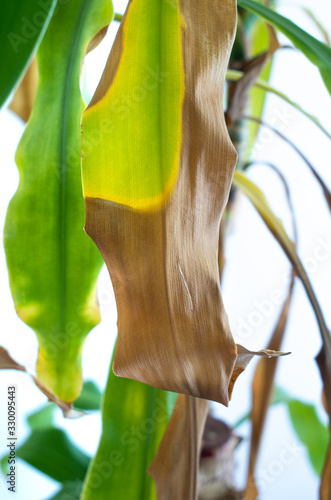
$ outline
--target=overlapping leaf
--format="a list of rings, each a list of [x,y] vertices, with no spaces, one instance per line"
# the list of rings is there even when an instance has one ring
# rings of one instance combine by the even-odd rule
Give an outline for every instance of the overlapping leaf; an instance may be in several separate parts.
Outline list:
[[[254,86],[261,90],[272,93],[276,95],[286,102],[292,106],[301,113],[314,123],[330,140],[331,138],[331,134],[322,124],[316,116],[308,112],[297,103],[291,99],[285,94],[277,89],[271,86],[264,80],[259,79],[255,82]],[[227,79],[236,81],[243,77],[244,73],[240,71],[234,70],[227,70]]]
[[[227,403],[229,383],[236,358],[236,348],[230,332],[220,293],[218,263],[218,242],[220,218],[228,197],[236,154],[229,140],[223,118],[222,98],[226,69],[236,24],[235,4],[233,0],[205,6],[205,16],[196,15],[200,8],[197,2],[184,0],[177,2],[132,0],[123,19],[101,82],[83,118],[83,183],[86,207],[86,229],[100,249],[110,272],[117,302],[119,335],[113,367],[116,374],[141,381],[162,389],[194,395]]]
[[[318,301],[306,272],[296,252],[293,242],[289,239],[281,222],[273,213],[266,199],[257,186],[242,173],[236,172],[234,178],[234,184],[242,190],[246,194],[253,204],[269,229],[281,246],[292,264],[296,273],[301,280],[314,311],[317,321],[323,343],[322,347],[316,359],[324,385],[324,392],[326,404],[326,408],[329,416],[329,427],[331,418],[331,336]],[[331,447],[329,441],[329,447],[327,457],[322,476],[320,495],[321,500],[330,500],[331,496]]]
[[[267,7],[253,0],[238,0],[238,5],[260,16],[278,29],[288,37],[293,43],[313,64],[317,66],[319,70],[326,87],[331,95],[331,48],[313,37],[300,28],[290,20],[284,17]]]
[[[2,106],[27,69],[32,59],[34,53],[38,47],[53,14],[57,0],[43,1],[45,0],[32,0],[26,1],[16,0],[12,0],[7,2],[2,2],[1,8],[0,25],[0,43],[1,47],[0,58],[0,63],[2,70],[0,89],[0,107]],[[63,0],[59,0],[59,4],[63,3]]]
[[[97,277],[103,261],[92,243],[83,232],[84,216],[84,206],[81,189],[80,172],[81,141],[80,122],[84,107],[79,88],[79,77],[82,60],[90,41],[100,29],[110,22],[113,12],[111,0],[98,0],[92,3],[87,0],[72,0],[60,6],[49,27],[38,52],[39,86],[31,118],[18,147],[16,159],[20,175],[19,187],[9,206],[5,226],[5,246],[11,289],[19,317],[36,332],[40,346],[37,367],[38,377],[64,401],[74,401],[81,389],[81,353],[84,340],[90,329],[99,322],[99,314],[95,293]]]
[[[172,411],[174,395],[151,387],[135,381],[115,377],[111,369],[109,375],[102,407],[103,428],[98,450],[91,464],[83,489],[82,500],[106,500],[110,498],[116,498],[116,500],[156,500],[154,483],[147,473],[147,469],[155,454],[170,417],[169,410],[169,403]]]

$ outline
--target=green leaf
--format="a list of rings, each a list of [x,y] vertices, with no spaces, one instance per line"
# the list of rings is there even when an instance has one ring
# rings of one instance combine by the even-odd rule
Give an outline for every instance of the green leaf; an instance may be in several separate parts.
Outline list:
[[[25,442],[16,449],[16,456],[55,480],[64,483],[68,481],[83,481],[91,458],[73,444],[69,439],[64,431],[60,429],[50,427],[34,430]],[[1,459],[1,466],[4,473],[7,474],[8,459],[7,455]]]
[[[238,0],[238,5],[260,16],[278,29],[291,40],[295,47],[299,49],[313,64],[317,66],[324,82],[330,94],[331,94],[331,48],[321,42],[300,28],[291,21],[275,12],[267,7],[252,0]]]
[[[50,403],[52,404],[48,404],[37,411],[31,414],[27,417],[27,421],[31,430],[46,429],[53,426],[54,412],[56,408],[56,404]]]
[[[6,2],[2,2],[1,8],[0,25],[0,44],[1,48],[0,57],[0,66],[2,69],[0,85],[0,107],[3,105],[27,69],[35,52],[41,41],[54,11],[57,0],[31,0],[27,1],[17,0],[11,0]]]
[[[99,410],[101,402],[101,393],[99,389],[93,381],[88,381],[84,383],[82,391],[79,397],[74,404],[75,407],[84,410]]]
[[[307,450],[310,461],[317,475],[321,476],[326,456],[329,439],[329,433],[328,429],[320,420],[317,414],[315,406],[312,404],[293,399],[291,399],[287,404],[292,424],[297,435],[301,442],[303,443]]]
[[[79,449],[70,441],[65,432],[60,429],[52,428],[35,430],[21,446],[17,448],[16,453],[17,457],[23,460],[40,471],[57,481],[63,483],[67,481],[84,480],[90,460],[89,456]]]
[[[249,35],[251,43],[251,57],[254,57],[268,50],[269,40],[269,34],[265,23],[258,18],[252,27]],[[249,106],[250,112],[253,116],[262,117],[266,94],[259,89],[255,85],[250,91]],[[248,143],[252,146],[255,142],[259,128],[258,124],[250,123],[249,126],[249,134]],[[261,78],[265,81],[268,81],[271,72],[272,58],[262,70],[260,74]]]
[[[329,439],[329,430],[321,421],[318,416],[315,406],[311,403],[299,400],[295,398],[284,389],[276,385],[274,392],[272,404],[278,404],[283,403],[287,406],[292,425],[297,436],[306,448],[311,463],[317,475],[321,477],[327,451]]]
[[[39,73],[39,86],[32,115],[20,142],[16,155],[16,160],[20,175],[20,185],[9,205],[6,219],[4,240],[11,290],[19,317],[36,332],[39,342],[39,354],[37,364],[37,376],[63,400],[69,402],[77,399],[81,388],[81,356],[83,344],[87,334],[101,320],[96,300],[96,281],[103,262],[101,256],[92,242],[84,233],[84,204],[81,185],[81,141],[80,122],[84,107],[79,86],[81,64],[90,41],[100,29],[111,22],[113,9],[111,0],[71,0],[62,4],[53,18],[37,54]]]
[[[81,488],[82,490],[83,482],[81,481],[77,480],[74,482],[68,482],[63,484],[63,486],[60,491],[50,498],[47,500],[80,500]]]
[[[283,388],[275,386],[271,405],[285,404],[289,412],[289,416],[294,430],[298,438],[306,448],[311,465],[318,476],[322,473],[328,446],[329,438],[329,430],[320,420],[317,413],[316,408],[313,404],[298,400],[292,396]],[[240,418],[233,428],[239,427],[241,424],[250,419],[250,412]]]
[[[173,403],[175,395],[129,379],[116,377],[110,368],[102,409],[103,427],[102,434],[97,452],[91,464],[83,490],[82,500],[107,500],[111,498],[118,500],[156,500],[154,483],[151,477],[147,474],[146,470],[154,457],[166,427],[169,417],[168,396]]]

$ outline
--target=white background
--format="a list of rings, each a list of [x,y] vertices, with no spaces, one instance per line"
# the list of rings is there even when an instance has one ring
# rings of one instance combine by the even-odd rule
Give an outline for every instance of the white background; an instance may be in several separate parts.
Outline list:
[[[226,248],[226,267],[223,284],[223,295],[233,333],[237,341],[255,350],[265,347],[280,309],[280,305],[273,305],[259,326],[243,336],[239,326],[243,321],[250,322],[263,301],[270,301],[275,290],[281,290],[285,295],[289,271],[289,265],[280,248],[268,232],[247,199],[240,199],[228,236]],[[306,167],[290,147],[277,138],[264,131],[260,136],[254,155],[258,159],[271,161],[279,167],[289,181],[299,228],[299,253],[306,266],[328,323],[331,324],[330,294],[331,284],[331,218],[321,191]],[[297,282],[283,350],[292,352],[291,356],[281,359],[277,375],[277,384],[283,386],[296,397],[315,403],[322,419],[327,420],[320,402],[322,386],[314,358],[320,347],[320,338],[313,312],[301,284]],[[267,477],[260,498],[266,500],[278,500],[282,497],[294,500],[317,500],[318,479],[309,464],[304,450],[292,453],[294,461],[280,469],[275,466],[285,448],[293,446],[297,443],[285,410],[281,405],[270,410],[257,472],[261,474],[266,471]],[[281,50],[275,57],[271,83],[318,117],[327,128],[331,130],[331,103],[317,69],[295,50]],[[269,96],[263,120],[270,122],[278,116],[286,116],[285,120],[275,122],[275,126],[283,126],[283,132],[297,144],[313,163],[327,184],[331,188],[330,142],[314,125],[275,96]],[[107,273],[104,268],[99,281],[99,299],[101,304],[102,322],[92,331],[85,344],[83,358],[84,379],[94,379],[102,389],[105,385],[112,347],[116,331],[116,307]],[[0,344],[6,347],[17,361],[32,369],[36,360],[37,344],[34,333],[16,317],[9,289],[4,254],[1,248],[0,258],[1,292],[0,310],[1,324]],[[6,389],[8,384],[18,384],[18,423],[19,443],[27,437],[26,415],[45,403],[45,398],[26,376],[7,371],[0,373],[0,455],[5,454],[6,414]],[[2,159],[0,190],[0,229],[3,225],[7,204],[16,190],[18,177],[14,161],[14,153],[24,127],[10,112],[3,110],[0,114],[0,135]],[[44,500],[56,492],[58,484],[20,461],[18,469],[16,500]],[[251,169],[250,177],[262,188],[274,210],[291,233],[290,220],[282,186],[276,176],[264,166]],[[75,421],[64,421],[59,413],[57,417],[59,425],[68,430],[73,440],[88,453],[95,453],[100,433],[100,416],[91,415]],[[255,365],[254,361],[237,382],[229,409],[214,404],[214,411],[231,424],[250,409],[250,383]],[[87,82],[92,93],[98,82],[118,24],[113,23],[103,44],[87,57]],[[299,7],[304,3],[300,0],[294,0],[281,6],[278,10],[318,38],[321,34]],[[243,484],[247,462],[249,427],[247,423],[237,431],[245,438],[237,453],[239,481]],[[330,34],[331,4],[325,0],[306,1],[304,5],[313,9]],[[0,499],[11,498],[1,477],[0,484]],[[123,12],[126,2],[119,0],[115,2],[115,11]],[[330,250],[318,253],[321,239]],[[280,35],[281,42],[289,43]]]

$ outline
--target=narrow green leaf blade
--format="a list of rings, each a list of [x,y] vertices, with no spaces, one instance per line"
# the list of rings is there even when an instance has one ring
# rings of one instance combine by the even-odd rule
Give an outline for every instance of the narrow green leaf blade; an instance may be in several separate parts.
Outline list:
[[[57,0],[31,0],[27,1],[15,0],[2,2],[1,8],[0,25],[0,44],[1,48],[0,57],[0,67],[2,68],[0,84],[0,107],[3,105],[27,69],[32,58],[40,43],[51,18],[56,5]]]
[[[36,332],[40,346],[37,364],[37,373],[40,379],[64,401],[71,402],[78,397],[81,387],[81,354],[85,337],[100,320],[100,315],[96,300],[96,281],[103,262],[101,256],[92,242],[84,233],[84,203],[81,184],[81,141],[80,122],[84,107],[79,87],[81,64],[90,41],[100,29],[111,22],[113,9],[111,0],[71,0],[62,4],[53,18],[37,54],[39,70],[39,86],[32,115],[18,147],[16,159],[20,175],[19,188],[10,203],[7,214],[4,239],[11,290],[19,317]]]
[[[103,417],[103,430],[97,453],[92,461],[83,490],[82,500],[107,500],[111,498],[118,500],[156,500],[156,495],[153,479],[145,472],[155,455],[168,421],[167,393],[136,381],[116,377],[111,368],[105,392],[102,411]],[[173,400],[175,396],[172,392],[169,397]]]
[[[91,458],[74,445],[69,439],[65,432],[60,429],[50,427],[47,429],[40,429],[33,431],[26,441],[16,449],[16,456],[55,480],[64,483],[68,481],[76,481],[76,479],[83,481]],[[2,458],[2,465],[6,467],[7,457]]]
[[[327,451],[329,439],[329,434],[328,429],[320,420],[317,414],[315,406],[311,404],[297,400],[291,399],[288,403],[288,408],[292,424],[297,435],[301,442],[303,443],[307,450],[310,461],[317,475],[321,476]]]
[[[280,15],[269,8],[252,0],[238,0],[238,5],[258,15],[266,20],[278,29],[289,38],[292,42],[313,64],[317,66],[328,91],[331,95],[331,48],[321,42],[300,28],[291,21],[283,16]]]

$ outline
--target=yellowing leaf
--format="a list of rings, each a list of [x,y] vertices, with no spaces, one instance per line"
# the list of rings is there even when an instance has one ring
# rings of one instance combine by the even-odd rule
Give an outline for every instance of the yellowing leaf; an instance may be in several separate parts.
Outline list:
[[[228,404],[228,388],[237,354],[220,294],[218,258],[218,242],[221,216],[227,201],[237,155],[229,139],[223,116],[223,93],[226,71],[236,24],[236,6],[233,0],[204,4],[202,16],[199,1],[131,0],[123,19],[99,87],[83,119],[83,181],[86,209],[86,230],[98,246],[107,264],[114,287],[118,310],[118,338],[113,367],[117,375],[138,380],[158,388],[215,400]]]
[[[64,401],[71,402],[78,397],[82,384],[81,361],[83,344],[88,332],[101,320],[96,298],[96,282],[103,260],[83,230],[84,218],[84,203],[81,186],[81,143],[80,122],[84,107],[79,87],[81,64],[90,41],[101,28],[109,23],[113,14],[112,3],[108,0],[71,0],[60,5],[49,26],[38,52],[39,83],[33,111],[18,147],[15,158],[20,174],[20,184],[8,207],[5,226],[4,240],[11,290],[19,317],[36,332],[39,343],[37,370],[38,378]]]
[[[127,205],[133,208],[147,209],[162,203],[171,190],[177,178],[179,149],[181,136],[181,111],[183,92],[183,83],[182,58],[180,48],[180,16],[175,2],[163,1],[155,2],[132,1],[129,6],[123,25],[123,46],[120,55],[118,44],[114,48],[108,67],[113,65],[116,55],[119,59],[112,83],[101,98],[97,93],[84,115],[84,159],[83,163],[84,193],[86,197],[99,198]],[[111,144],[111,151],[103,147],[94,147],[91,155],[88,147],[93,144],[93,132],[95,128],[96,116],[101,126],[97,133],[101,144]],[[139,27],[135,24],[139,18]],[[158,175],[154,175],[158,166]],[[170,43],[164,43],[166,38]]]

